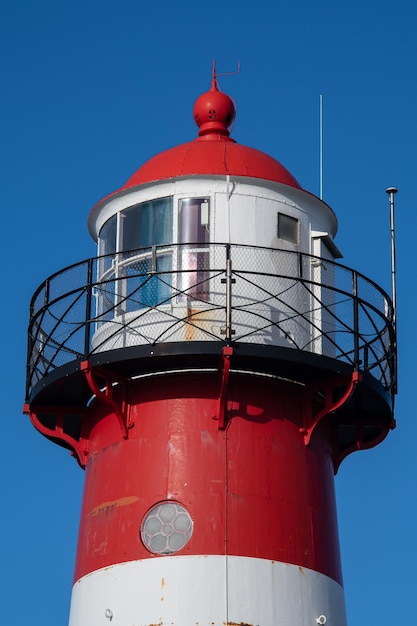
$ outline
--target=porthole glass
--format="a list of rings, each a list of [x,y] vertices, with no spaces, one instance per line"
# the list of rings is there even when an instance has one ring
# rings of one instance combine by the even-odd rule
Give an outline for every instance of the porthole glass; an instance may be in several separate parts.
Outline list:
[[[147,549],[156,554],[172,554],[182,549],[187,543],[192,535],[193,527],[193,523],[191,517],[188,512],[184,507],[177,503],[169,501],[158,504],[149,511],[143,520],[141,527],[141,538]]]

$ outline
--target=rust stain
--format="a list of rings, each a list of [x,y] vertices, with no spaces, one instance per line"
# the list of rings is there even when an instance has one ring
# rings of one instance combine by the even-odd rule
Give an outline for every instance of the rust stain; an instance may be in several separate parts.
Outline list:
[[[303,575],[305,575],[305,572],[303,567],[299,566],[298,567],[299,572]]]
[[[121,506],[126,506],[132,504],[140,499],[136,496],[128,496],[112,501],[108,501],[100,504],[93,508],[88,514],[88,516],[93,516],[101,514],[109,511]]]
[[[200,311],[199,309],[195,309],[189,308],[187,311],[187,317],[191,323],[185,325],[185,337],[186,341],[191,341],[195,340],[202,327],[204,327],[204,322],[207,322],[210,318],[210,312],[204,311]]]
[[[165,584],[165,580],[162,576],[161,583],[161,590],[164,589]]]
[[[254,625],[246,623],[240,622],[241,623],[229,622],[224,622],[222,623],[226,626],[254,626]]]

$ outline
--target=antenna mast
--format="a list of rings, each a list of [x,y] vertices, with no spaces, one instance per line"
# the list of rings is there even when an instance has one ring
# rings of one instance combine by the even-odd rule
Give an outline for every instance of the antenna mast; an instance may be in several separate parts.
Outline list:
[[[319,195],[320,199],[323,199],[323,94],[320,94],[319,103]]]
[[[394,196],[398,190],[394,187],[390,187],[386,189],[386,193],[389,195],[390,209],[390,228],[391,250],[391,273],[392,295],[393,317],[393,322],[394,330],[396,330],[396,268],[395,233],[395,225]]]
[[[398,190],[394,187],[390,187],[385,190],[389,196],[390,208],[390,228],[391,250],[391,266],[392,288],[392,322],[394,334],[393,346],[394,348],[394,393],[397,393],[397,370],[396,347],[396,272],[395,238],[394,205],[394,196]]]

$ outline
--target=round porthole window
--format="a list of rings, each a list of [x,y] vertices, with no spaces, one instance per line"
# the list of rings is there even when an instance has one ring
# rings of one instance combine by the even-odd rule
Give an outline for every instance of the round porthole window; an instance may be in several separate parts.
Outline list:
[[[141,527],[141,537],[144,544],[148,550],[156,554],[172,554],[182,549],[188,542],[192,534],[193,528],[193,523],[191,517],[186,509],[179,504],[171,501],[166,501],[155,506],[148,512],[143,521]]]

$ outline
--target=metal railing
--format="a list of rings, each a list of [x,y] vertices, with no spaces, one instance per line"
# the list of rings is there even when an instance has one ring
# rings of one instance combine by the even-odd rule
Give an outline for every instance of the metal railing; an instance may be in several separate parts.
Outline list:
[[[396,349],[392,305],[389,296],[371,280],[353,270],[325,259],[301,253],[259,247],[225,244],[187,245],[158,246],[89,259],[66,268],[48,278],[35,292],[30,306],[27,382],[28,397],[35,385],[58,367],[100,352],[124,347],[175,341],[221,341],[225,343],[254,343],[287,347],[337,359],[369,373],[391,393],[396,391]]]

